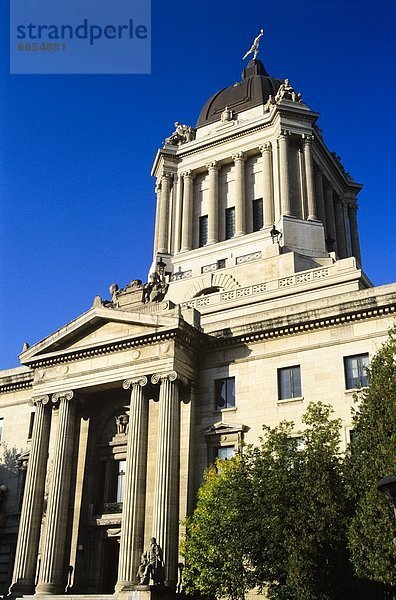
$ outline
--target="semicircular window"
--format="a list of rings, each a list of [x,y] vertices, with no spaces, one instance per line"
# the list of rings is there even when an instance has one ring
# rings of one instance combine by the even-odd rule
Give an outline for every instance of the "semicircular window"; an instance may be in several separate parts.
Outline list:
[[[195,293],[194,298],[218,292],[220,291],[220,288],[218,287],[209,287],[199,291],[196,295]]]

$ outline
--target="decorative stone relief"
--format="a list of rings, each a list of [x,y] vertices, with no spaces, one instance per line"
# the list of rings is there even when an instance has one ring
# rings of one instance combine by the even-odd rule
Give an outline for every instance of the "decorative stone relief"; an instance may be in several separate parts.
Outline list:
[[[176,122],[174,123],[175,131],[165,140],[165,144],[178,145],[192,141],[195,139],[196,129],[190,126]]]

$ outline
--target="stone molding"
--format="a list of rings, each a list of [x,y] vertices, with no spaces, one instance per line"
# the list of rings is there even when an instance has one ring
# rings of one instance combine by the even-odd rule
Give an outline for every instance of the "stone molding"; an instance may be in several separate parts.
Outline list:
[[[24,389],[28,389],[33,387],[33,377],[27,381],[21,382],[9,383],[2,385],[0,385],[0,393],[6,393],[20,390]]]
[[[148,378],[145,376],[139,376],[141,377],[132,378],[124,380],[122,386],[125,390],[132,388],[133,386],[137,386],[144,387],[148,382]]]

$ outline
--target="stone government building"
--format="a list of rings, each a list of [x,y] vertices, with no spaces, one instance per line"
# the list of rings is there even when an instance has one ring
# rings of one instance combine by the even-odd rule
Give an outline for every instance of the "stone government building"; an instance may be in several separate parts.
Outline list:
[[[138,582],[136,575],[142,554],[153,535],[162,547],[166,585],[175,586],[178,579],[178,545],[184,517],[191,512],[204,469],[217,457],[227,458],[240,450],[242,442],[256,443],[263,423],[272,426],[287,418],[295,421],[295,436],[299,435],[302,415],[310,401],[330,402],[343,423],[343,446],[351,437],[351,409],[355,387],[366,384],[364,367],[385,339],[396,307],[396,285],[374,287],[362,270],[357,221],[357,195],[361,189],[326,146],[314,113],[288,81],[270,77],[255,52],[239,82],[214,94],[202,108],[195,128],[179,124],[157,153],[151,174],[156,178],[157,204],[153,260],[147,285],[135,279],[122,290],[113,284],[109,302],[96,297],[92,307],[73,321],[21,353],[21,367],[0,372],[0,593],[10,591],[17,596],[75,594],[108,595],[129,593]]]

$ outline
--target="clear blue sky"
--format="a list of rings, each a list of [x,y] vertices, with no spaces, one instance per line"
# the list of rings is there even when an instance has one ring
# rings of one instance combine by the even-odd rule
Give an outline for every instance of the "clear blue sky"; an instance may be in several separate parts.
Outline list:
[[[394,259],[395,199],[395,105],[396,99],[395,54],[396,0],[199,0],[152,0],[152,75],[38,76],[9,75],[8,24],[8,1],[0,0],[0,144],[1,264],[0,369],[18,365],[18,355],[25,340],[33,344],[87,310],[97,293],[106,299],[109,285],[115,281],[122,287],[134,278],[145,279],[151,258],[155,197],[150,169],[157,149],[173,129],[174,120],[194,125],[204,101],[216,91],[238,80],[243,66],[241,57],[262,25],[265,30],[260,56],[271,75],[289,79],[312,109],[321,112],[320,122],[328,147],[340,154],[347,170],[365,186],[359,197],[359,219],[364,269],[376,285],[396,281],[396,264]]]

